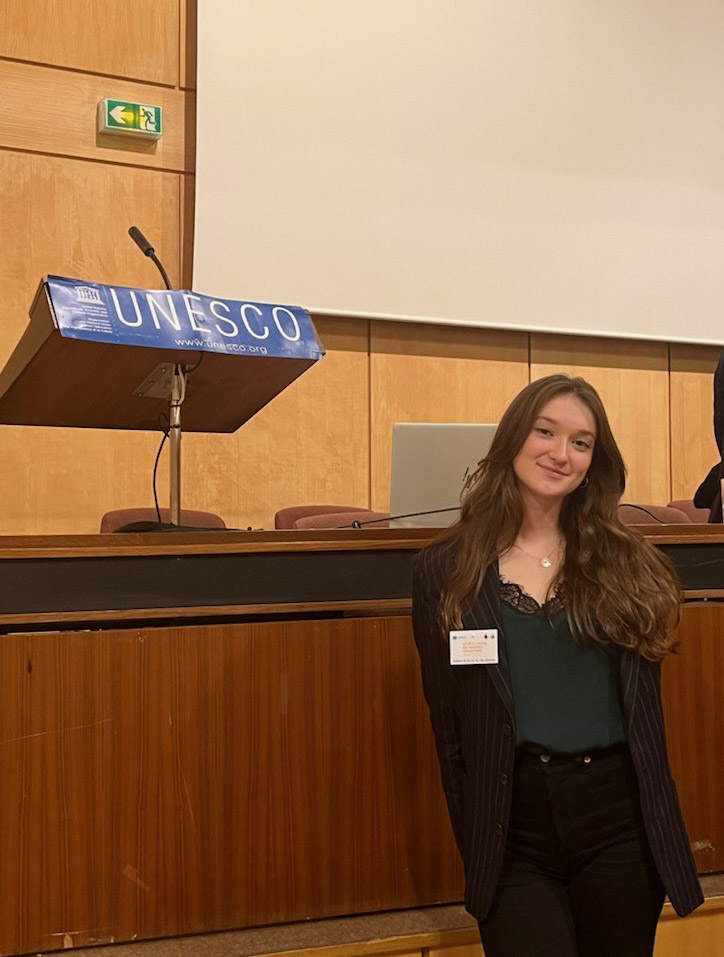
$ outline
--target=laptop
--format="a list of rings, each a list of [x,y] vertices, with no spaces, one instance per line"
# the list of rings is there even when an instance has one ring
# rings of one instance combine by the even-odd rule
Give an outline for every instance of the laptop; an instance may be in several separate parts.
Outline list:
[[[391,527],[446,527],[458,519],[461,493],[465,480],[489,451],[498,424],[414,423],[395,423],[393,427],[390,507]]]

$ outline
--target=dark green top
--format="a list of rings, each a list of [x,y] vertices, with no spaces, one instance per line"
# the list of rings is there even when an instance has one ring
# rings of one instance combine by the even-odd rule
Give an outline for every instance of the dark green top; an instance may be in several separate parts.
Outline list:
[[[574,642],[561,602],[555,596],[543,609],[515,584],[501,581],[502,617],[505,644],[511,675],[518,744],[531,743],[557,753],[579,753],[624,742],[627,737],[619,690],[617,658],[611,649],[598,645],[583,649]]]

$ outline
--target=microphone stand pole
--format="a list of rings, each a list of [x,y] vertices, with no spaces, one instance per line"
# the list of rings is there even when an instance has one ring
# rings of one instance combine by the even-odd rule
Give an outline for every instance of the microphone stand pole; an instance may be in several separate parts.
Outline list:
[[[169,410],[169,506],[171,524],[180,525],[181,505],[181,474],[182,448],[181,407],[185,397],[189,369],[181,364],[173,364],[170,385]],[[167,273],[157,256],[154,249],[138,228],[133,225],[127,232],[145,255],[152,259],[162,276],[166,289],[173,290]],[[194,368],[198,367],[200,358]]]

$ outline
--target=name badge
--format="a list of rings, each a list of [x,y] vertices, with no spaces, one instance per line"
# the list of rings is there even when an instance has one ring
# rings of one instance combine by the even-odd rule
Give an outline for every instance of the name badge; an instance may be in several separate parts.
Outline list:
[[[488,629],[486,630],[473,630],[453,631],[449,632],[450,658],[451,665],[487,664],[499,664],[498,639],[498,629]]]

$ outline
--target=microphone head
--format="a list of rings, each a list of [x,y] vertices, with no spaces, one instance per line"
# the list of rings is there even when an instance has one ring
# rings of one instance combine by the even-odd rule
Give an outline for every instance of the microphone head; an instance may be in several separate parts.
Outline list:
[[[128,234],[139,247],[146,256],[154,255],[155,251],[153,246],[148,241],[139,229],[135,226],[131,226],[128,231]]]

